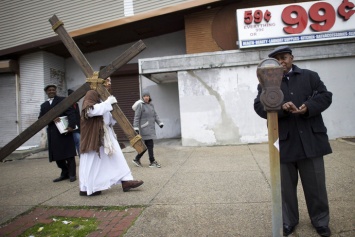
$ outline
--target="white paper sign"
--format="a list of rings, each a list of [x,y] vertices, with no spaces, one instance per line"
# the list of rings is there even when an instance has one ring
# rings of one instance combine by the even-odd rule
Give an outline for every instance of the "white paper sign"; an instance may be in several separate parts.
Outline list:
[[[278,151],[280,151],[279,146],[279,139],[277,139],[273,145],[277,148]]]

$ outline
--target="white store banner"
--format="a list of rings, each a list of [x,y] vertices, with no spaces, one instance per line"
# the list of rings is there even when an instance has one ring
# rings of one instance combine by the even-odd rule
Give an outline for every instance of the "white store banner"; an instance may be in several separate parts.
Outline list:
[[[236,10],[237,18],[238,42],[239,48],[246,48],[266,46],[319,41],[355,38],[355,0],[333,0],[329,1],[318,1],[287,4],[252,8],[240,9]]]

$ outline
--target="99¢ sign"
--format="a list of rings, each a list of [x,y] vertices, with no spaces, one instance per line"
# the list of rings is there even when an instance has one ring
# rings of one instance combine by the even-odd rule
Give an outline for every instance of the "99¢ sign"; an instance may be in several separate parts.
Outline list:
[[[240,48],[297,43],[326,40],[331,40],[349,38],[355,37],[355,4],[350,0],[333,0],[331,1],[325,1],[309,2],[293,4],[289,4],[249,9],[243,9],[237,10],[238,42]]]

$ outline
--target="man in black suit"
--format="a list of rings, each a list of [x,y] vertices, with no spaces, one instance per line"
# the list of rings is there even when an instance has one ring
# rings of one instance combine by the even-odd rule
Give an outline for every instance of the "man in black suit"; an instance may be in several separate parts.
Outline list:
[[[74,182],[76,179],[76,166],[75,157],[76,153],[74,140],[72,134],[73,128],[75,128],[76,124],[75,116],[73,107],[69,107],[65,112],[60,115],[60,117],[67,116],[68,120],[68,125],[67,132],[62,134],[59,131],[55,123],[60,121],[60,118],[58,117],[48,124],[47,129],[48,148],[49,158],[49,162],[56,161],[58,167],[62,170],[60,176],[52,181],[54,182],[58,182],[66,179],[70,179],[70,182]],[[57,86],[53,84],[47,85],[44,89],[49,99],[41,105],[40,113],[38,118],[42,117],[45,114],[51,109],[62,101],[66,97],[61,97],[57,96]]]

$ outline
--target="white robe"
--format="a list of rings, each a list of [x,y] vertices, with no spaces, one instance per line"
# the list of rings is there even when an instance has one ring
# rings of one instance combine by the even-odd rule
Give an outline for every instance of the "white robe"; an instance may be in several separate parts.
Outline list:
[[[105,154],[103,145],[100,148],[100,157],[94,150],[87,153],[80,154],[79,175],[79,179],[80,191],[86,191],[88,195],[98,191],[109,189],[112,185],[119,184],[123,181],[128,181],[133,179],[130,169],[125,159],[116,137],[116,136],[112,127],[116,122],[113,118],[110,112],[113,108],[109,102],[101,102],[103,103],[96,104],[93,109],[89,109],[88,114],[89,117],[98,116],[103,116],[104,124],[107,125],[112,125],[107,128],[114,149],[113,153],[110,157]]]

